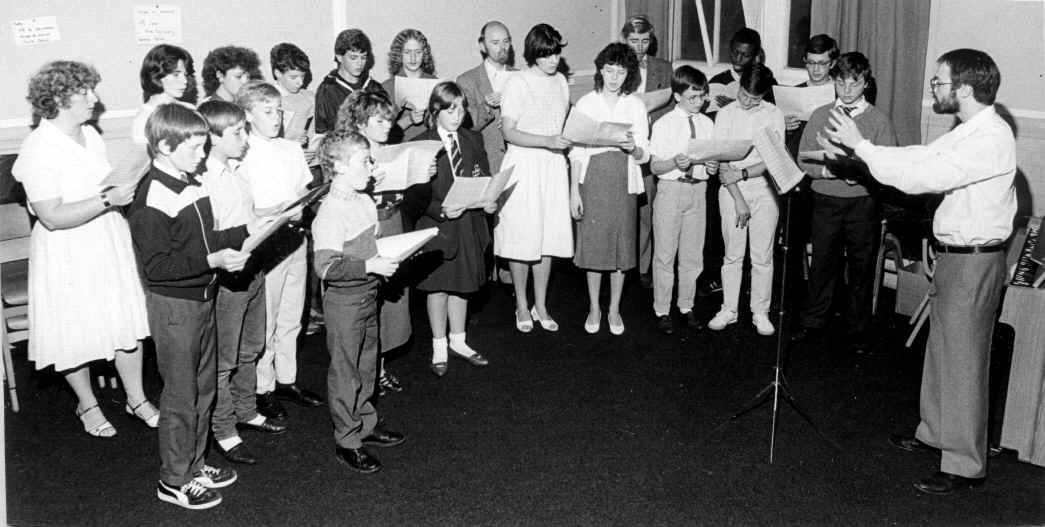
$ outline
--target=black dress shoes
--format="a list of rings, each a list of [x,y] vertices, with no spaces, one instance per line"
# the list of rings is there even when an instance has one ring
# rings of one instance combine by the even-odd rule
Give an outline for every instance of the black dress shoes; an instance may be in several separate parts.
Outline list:
[[[670,314],[666,315],[658,316],[656,326],[658,330],[663,334],[668,335],[672,335],[675,331],[674,324]]]
[[[947,495],[963,489],[972,489],[981,487],[985,484],[986,478],[968,478],[947,473],[941,472],[937,472],[931,476],[914,483],[914,487],[918,490],[925,493],[937,495]]]
[[[286,409],[275,397],[272,392],[263,394],[258,394],[256,397],[257,410],[261,414],[268,418],[277,419],[282,419],[288,416]]]
[[[337,460],[351,469],[360,473],[369,474],[377,472],[381,467],[381,462],[363,448],[355,449],[336,447],[335,453]]]
[[[277,383],[274,393],[275,397],[282,400],[292,402],[303,407],[318,407],[324,404],[322,399],[316,394],[308,390],[300,388],[295,384],[281,384]]]
[[[706,328],[705,322],[698,318],[695,311],[690,311],[684,315],[686,325],[690,330],[695,331],[700,331]]]
[[[905,451],[914,452],[918,451],[932,453],[940,453],[939,449],[931,446],[923,442],[912,436],[906,436],[898,434],[892,434],[888,440],[891,445],[897,448]]]
[[[252,465],[256,464],[258,461],[254,454],[252,454],[243,442],[226,451],[218,444],[218,449],[227,460],[233,463]]]
[[[369,436],[362,438],[362,443],[365,445],[383,448],[397,446],[403,443],[406,439],[403,434],[380,427],[375,427]]]
[[[247,422],[240,422],[236,424],[236,427],[241,430],[251,430],[273,435],[277,435],[286,432],[287,429],[286,425],[278,424],[267,418],[266,420],[259,424],[254,424]]]

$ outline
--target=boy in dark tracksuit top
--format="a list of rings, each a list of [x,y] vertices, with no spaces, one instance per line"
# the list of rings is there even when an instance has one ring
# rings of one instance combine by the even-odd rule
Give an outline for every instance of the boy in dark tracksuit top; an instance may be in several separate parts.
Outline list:
[[[145,286],[150,328],[155,343],[158,367],[164,382],[161,398],[158,437],[161,466],[157,494],[160,499],[189,509],[204,509],[220,504],[221,495],[212,489],[227,486],[236,480],[236,472],[203,464],[216,385],[214,301],[218,267],[232,272],[242,269],[250,254],[234,249],[241,246],[248,233],[245,225],[216,232],[208,195],[193,173],[203,157],[208,128],[206,121],[196,112],[175,103],[158,107],[146,124],[146,136],[154,164],[141,183],[128,214],[134,247]]]
[[[371,177],[368,161],[370,157],[369,143],[363,136],[353,131],[339,130],[327,135],[316,152],[326,177],[332,179],[330,192],[324,200],[312,225],[315,252],[314,269],[326,286],[323,299],[330,364],[328,378],[328,398],[334,429],[337,459],[359,473],[374,473],[382,466],[363,446],[390,447],[404,442],[404,435],[378,427],[377,413],[371,401],[377,376],[379,342],[377,297],[380,278],[394,275],[399,262],[378,256],[376,243],[378,224],[376,202],[366,193]]]

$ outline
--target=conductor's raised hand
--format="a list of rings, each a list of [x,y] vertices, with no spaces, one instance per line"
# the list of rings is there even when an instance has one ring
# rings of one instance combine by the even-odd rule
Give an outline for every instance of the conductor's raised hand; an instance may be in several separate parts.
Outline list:
[[[824,149],[826,157],[830,160],[834,160],[840,157],[846,156],[846,152],[839,147],[821,133],[816,133],[816,142]]]
[[[386,277],[392,276],[398,270],[399,262],[390,258],[378,256],[375,256],[365,261],[365,271],[369,274],[374,274]]]
[[[852,118],[846,115],[840,109],[835,109],[830,113],[828,124],[824,131],[831,140],[847,147],[853,150],[864,139]]]
[[[249,251],[239,251],[229,248],[227,248],[207,255],[208,264],[213,268],[219,268],[227,271],[234,272],[242,270],[247,262],[251,254]]]
[[[564,150],[570,147],[571,142],[560,134],[556,135],[545,136],[545,148],[552,150]]]

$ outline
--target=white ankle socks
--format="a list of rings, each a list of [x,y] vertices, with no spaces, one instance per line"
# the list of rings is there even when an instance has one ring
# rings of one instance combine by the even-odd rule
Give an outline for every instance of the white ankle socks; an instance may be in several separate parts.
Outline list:
[[[227,452],[242,443],[242,439],[237,435],[229,438],[221,439],[217,441],[223,450]]]
[[[432,362],[433,364],[446,363],[448,355],[447,344],[447,340],[444,336],[443,338],[432,338],[432,345],[433,351]]]
[[[477,352],[465,343],[466,334],[464,333],[457,333],[459,334],[449,333],[449,346],[454,352],[462,356],[469,356],[473,355]]]

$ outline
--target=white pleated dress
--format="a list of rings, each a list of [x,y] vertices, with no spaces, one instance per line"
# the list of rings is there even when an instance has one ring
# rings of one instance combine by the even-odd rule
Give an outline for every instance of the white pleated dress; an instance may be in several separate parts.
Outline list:
[[[28,294],[29,337],[28,356],[39,370],[53,364],[58,372],[98,359],[112,360],[116,349],[132,349],[149,334],[145,301],[127,222],[118,210],[112,209],[80,226],[51,231],[38,221],[31,231]],[[23,184],[29,203],[60,199],[66,204],[99,195],[102,181],[111,170],[103,140],[92,127],[84,126],[85,146],[79,144],[48,121],[43,121],[23,142],[12,171],[15,178]]]
[[[569,199],[569,183],[566,159],[563,153],[540,148],[530,148],[509,144],[501,166],[502,170],[515,166],[508,184],[516,184],[499,212],[499,218],[494,230],[494,253],[499,257],[523,261],[537,261],[543,256],[568,257],[573,256],[573,243]],[[513,73],[506,83],[502,99],[502,115],[516,120],[519,131],[540,135],[553,135],[561,133],[569,105],[568,83],[561,74],[549,76],[531,69]]]

